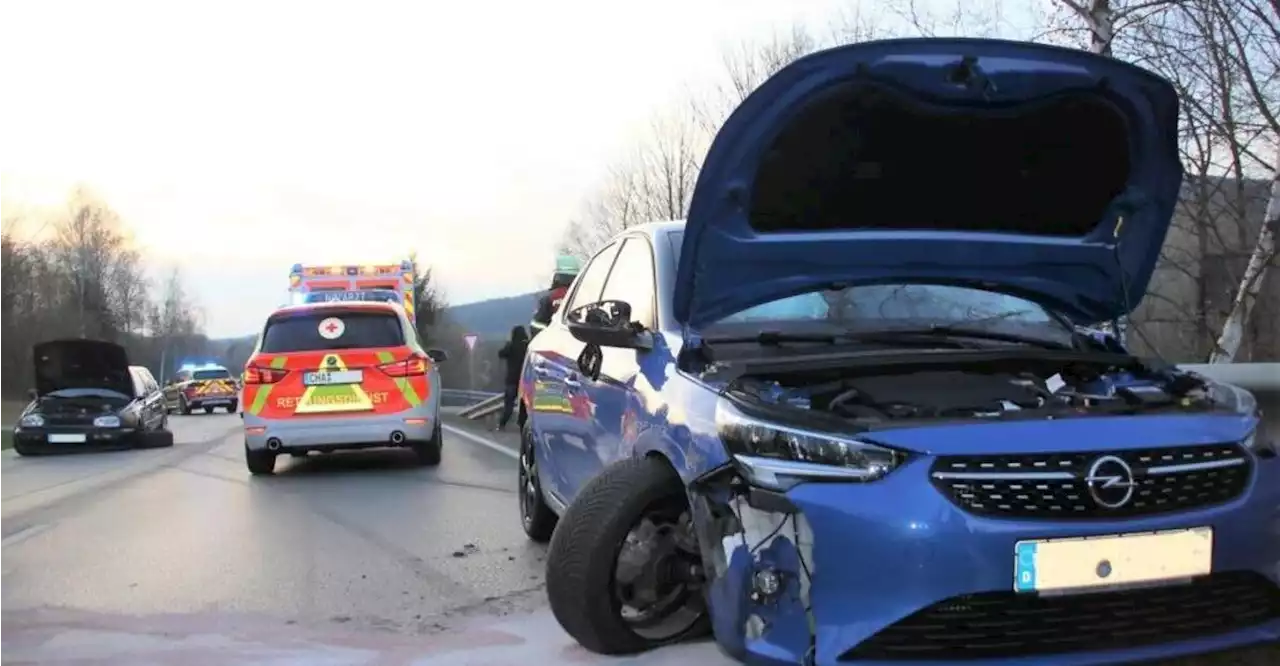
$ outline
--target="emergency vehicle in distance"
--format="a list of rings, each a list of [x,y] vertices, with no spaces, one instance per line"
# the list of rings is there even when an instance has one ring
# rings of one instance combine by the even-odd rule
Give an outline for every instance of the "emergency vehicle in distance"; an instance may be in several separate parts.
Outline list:
[[[440,374],[436,365],[448,358],[444,351],[424,349],[403,305],[366,298],[347,301],[305,303],[280,307],[267,318],[258,342],[245,367],[243,394],[244,443],[247,468],[254,475],[272,474],[278,454],[304,456],[313,451],[399,447],[412,449],[423,464],[436,465],[441,460]]]
[[[290,304],[295,305],[307,303],[363,301],[387,301],[400,303],[412,323],[415,319],[415,305],[413,301],[413,286],[416,275],[416,267],[412,261],[406,259],[398,264],[354,265],[293,265],[289,279]]]
[[[213,364],[186,364],[181,367],[163,388],[163,393],[166,411],[172,413],[191,414],[193,410],[202,409],[207,414],[212,413],[215,408],[224,408],[228,414],[237,412],[239,383],[225,366]]]

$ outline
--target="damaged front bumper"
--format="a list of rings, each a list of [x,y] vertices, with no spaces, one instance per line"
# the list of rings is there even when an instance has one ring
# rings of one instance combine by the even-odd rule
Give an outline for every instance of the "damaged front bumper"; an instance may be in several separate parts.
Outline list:
[[[930,484],[932,456],[919,456],[875,483],[803,483],[783,493],[750,486],[737,474],[730,483],[698,481],[691,495],[708,577],[708,591],[716,640],[725,652],[750,664],[892,664],[973,662],[1047,666],[1121,663],[1167,658],[1280,640],[1280,461],[1255,459],[1244,492],[1227,503],[1158,515],[1086,521],[983,517],[959,507]],[[1015,545],[1017,541],[1152,532],[1210,526],[1213,530],[1212,574],[1189,583],[1055,596],[1015,593]]]

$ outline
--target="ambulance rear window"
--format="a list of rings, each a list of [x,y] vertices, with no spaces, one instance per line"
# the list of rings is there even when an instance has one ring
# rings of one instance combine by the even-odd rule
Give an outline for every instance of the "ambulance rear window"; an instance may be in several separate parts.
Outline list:
[[[404,335],[399,318],[393,312],[379,311],[348,311],[327,309],[323,311],[283,315],[274,317],[268,321],[262,340],[261,351],[265,353],[279,353],[401,346],[405,344]]]

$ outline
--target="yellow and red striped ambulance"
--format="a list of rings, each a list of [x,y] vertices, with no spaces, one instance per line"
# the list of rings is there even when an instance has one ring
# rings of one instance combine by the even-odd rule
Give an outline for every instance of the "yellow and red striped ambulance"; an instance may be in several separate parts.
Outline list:
[[[305,455],[313,451],[391,447],[411,448],[424,464],[434,465],[440,462],[442,440],[439,417],[440,376],[437,365],[448,357],[443,351],[424,349],[403,306],[393,302],[356,301],[301,304],[281,307],[268,317],[253,353],[245,366],[242,403],[247,467],[254,474],[271,474],[278,454]]]

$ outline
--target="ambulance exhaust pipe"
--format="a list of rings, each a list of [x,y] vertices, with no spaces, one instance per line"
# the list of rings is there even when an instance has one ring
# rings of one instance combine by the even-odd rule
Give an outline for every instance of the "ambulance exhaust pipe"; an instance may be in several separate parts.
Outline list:
[[[268,450],[273,451],[279,451],[282,445],[281,440],[275,437],[267,439],[267,446]]]
[[[403,432],[397,430],[392,432],[390,438],[391,443],[395,445],[401,445],[405,440],[405,436]]]

